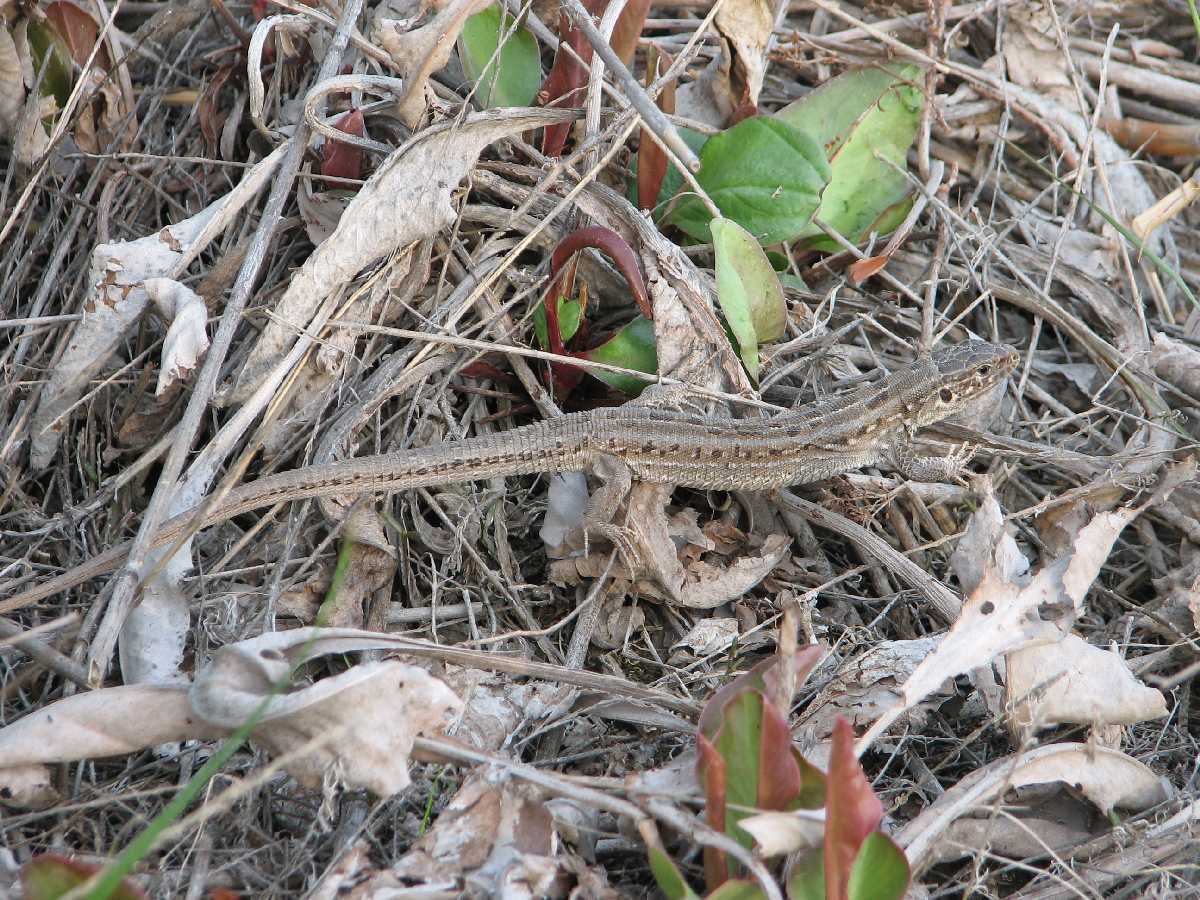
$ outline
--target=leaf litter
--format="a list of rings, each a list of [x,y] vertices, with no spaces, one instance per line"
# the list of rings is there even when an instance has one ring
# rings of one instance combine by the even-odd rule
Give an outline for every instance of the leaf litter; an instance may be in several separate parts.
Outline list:
[[[636,485],[622,513],[636,554],[576,539],[587,483],[549,492],[538,476],[260,511],[193,535],[173,556],[151,554],[134,604],[113,603],[101,578],[0,619],[0,891],[52,897],[96,874],[241,725],[251,730],[214,785],[152,849],[125,894],[385,897],[410,887],[486,896],[693,896],[699,886],[756,896],[892,896],[912,879],[927,892],[1038,897],[1101,890],[1194,892],[1197,731],[1191,695],[1200,638],[1200,497],[1188,457],[1197,440],[1200,256],[1195,168],[1198,35],[1187,14],[1162,16],[1156,42],[1142,38],[1142,7],[933,7],[895,18],[868,4],[674,1],[584,4],[628,68],[589,89],[592,43],[559,5],[388,1],[366,5],[181,4],[170,16],[63,2],[8,10],[0,38],[4,292],[0,297],[0,601],[125,540],[155,494],[186,510],[228,480],[485,433],[642,393],[643,375],[693,385],[672,399],[703,410],[754,394],[776,409],[828,398],[935,345],[979,336],[1016,345],[1023,363],[1006,389],[960,421],[919,434],[929,454],[975,451],[968,484],[913,486],[883,470],[798,488],[803,503]],[[550,303],[577,316],[550,366],[536,311]],[[715,694],[724,708],[721,764],[697,736],[698,712]],[[571,295],[547,300],[556,248],[576,247]],[[797,676],[734,681],[797,652]],[[158,476],[174,446],[191,457],[177,487]],[[680,132],[702,165],[657,157]],[[621,263],[574,238],[603,228]],[[1099,874],[1085,885],[1065,865],[1087,863]]]

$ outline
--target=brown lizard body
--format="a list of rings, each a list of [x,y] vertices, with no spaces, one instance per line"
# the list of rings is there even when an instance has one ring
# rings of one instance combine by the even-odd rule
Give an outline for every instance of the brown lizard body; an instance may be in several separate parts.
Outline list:
[[[577,413],[492,435],[383,455],[346,460],[274,474],[237,487],[209,510],[199,506],[164,523],[151,546],[169,545],[189,529],[206,527],[251,510],[295,499],[348,494],[384,493],[443,484],[541,472],[597,471],[608,483],[591,507],[610,514],[628,489],[630,478],[703,489],[764,491],[823,479],[865,466],[886,463],[919,480],[954,476],[964,460],[960,457],[922,458],[912,452],[910,440],[914,430],[954,415],[1009,376],[1019,357],[1011,347],[976,340],[942,348],[875,383],[829,400],[815,402],[764,420],[712,417],[635,403]],[[112,548],[69,571],[0,604],[0,612],[17,609],[116,568],[128,553],[129,543]]]

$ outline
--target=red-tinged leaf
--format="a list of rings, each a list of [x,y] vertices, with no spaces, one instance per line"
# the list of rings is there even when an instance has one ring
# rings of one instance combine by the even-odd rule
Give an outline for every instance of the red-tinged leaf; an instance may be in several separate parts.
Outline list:
[[[869,257],[856,261],[848,267],[848,272],[854,285],[859,285],[883,269],[891,258],[886,255]]]
[[[267,15],[267,0],[252,0],[251,7],[251,11],[253,16],[256,21],[262,21]]]
[[[83,883],[100,871],[101,867],[94,864],[81,862],[56,854],[43,854],[27,862],[21,869],[21,881],[25,900],[56,900]],[[114,893],[108,895],[113,900],[146,900],[146,894],[127,881],[122,881]]]
[[[699,731],[711,740],[719,727],[722,709],[727,702],[739,694],[748,690],[760,691],[768,696],[778,696],[777,684],[781,674],[777,669],[781,657],[774,656],[761,662],[713,694],[706,703],[701,713],[698,724]],[[796,687],[800,687],[826,652],[822,645],[810,645],[799,650],[793,660]]]
[[[796,759],[791,735],[786,717],[764,698],[763,702],[758,764],[759,771],[757,807],[765,810],[782,811],[792,808],[802,789],[802,773]]]
[[[326,139],[322,149],[321,173],[326,176],[349,179],[360,179],[362,175],[363,150],[358,147],[332,139]],[[334,128],[342,132],[360,137],[365,137],[365,121],[361,109],[353,108],[334,121]]]
[[[705,813],[707,824],[716,831],[724,833],[726,824],[727,769],[725,760],[714,745],[701,734],[697,734],[697,767],[706,798]],[[712,846],[705,846],[703,853],[706,886],[711,890],[719,886],[728,878],[728,863],[724,852]]]
[[[653,139],[649,130],[643,127],[640,133],[637,167],[637,192],[639,209],[655,209],[668,168],[668,160],[664,151]],[[653,44],[648,53],[647,84],[653,82],[657,76],[651,75],[670,67],[672,58]],[[665,112],[672,115],[675,111],[676,81],[672,80],[658,97],[658,106]]]
[[[847,892],[850,900],[900,900],[904,897],[911,878],[911,871],[903,850],[882,832],[875,831],[868,835],[861,847],[851,869]]]
[[[827,784],[826,833],[824,856],[826,894],[828,900],[848,900],[848,888],[852,866],[861,846],[868,835],[877,829],[883,814],[882,804],[874,793],[854,752],[854,734],[849,722],[842,717],[835,722]]]
[[[570,46],[584,63],[590,64],[592,53],[591,45],[580,31],[572,27],[565,13],[560,12],[559,29],[560,46],[557,51],[553,65],[538,93],[538,103],[543,106],[569,107],[581,105],[588,72],[562,45]],[[571,122],[547,127],[544,132],[542,151],[547,156],[556,157],[561,155],[571,128]],[[607,4],[608,0],[584,0],[583,6],[593,16],[599,14]]]
[[[209,895],[209,900],[241,900],[240,895],[233,891],[225,888],[214,888]]]
[[[63,41],[71,57],[77,65],[84,66],[91,54],[98,37],[99,31],[97,23],[89,13],[68,0],[55,0],[44,7],[44,13],[49,24]],[[102,56],[104,68],[107,68],[107,56]]]
[[[592,226],[574,231],[560,242],[553,253],[551,263],[551,275],[552,281],[567,260],[581,250],[591,247],[602,251],[614,262],[629,286],[640,311],[645,318],[653,320],[653,312],[636,254],[627,242],[615,232],[601,226]]]
[[[460,371],[463,376],[498,381],[505,383],[513,383],[514,379],[511,375],[491,364],[481,360],[477,360],[464,366]]]
[[[610,39],[610,46],[627,67],[631,67],[650,5],[650,0],[629,0],[619,16]]]

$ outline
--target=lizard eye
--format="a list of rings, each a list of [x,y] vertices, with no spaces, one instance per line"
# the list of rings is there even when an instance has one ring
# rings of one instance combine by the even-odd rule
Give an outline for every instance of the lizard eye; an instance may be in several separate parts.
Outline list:
[[[942,388],[939,393],[939,396],[942,402],[946,403],[950,403],[954,397],[953,392],[948,388]]]
[[[991,369],[990,365],[985,365],[980,366],[977,371],[980,377],[986,377],[990,374]]]

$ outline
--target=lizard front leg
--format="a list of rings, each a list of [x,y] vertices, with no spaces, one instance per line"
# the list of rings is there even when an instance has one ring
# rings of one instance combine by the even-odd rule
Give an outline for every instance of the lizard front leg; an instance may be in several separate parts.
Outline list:
[[[963,482],[965,467],[975,453],[975,448],[964,443],[943,456],[929,456],[917,454],[914,443],[909,437],[905,436],[890,443],[884,453],[885,462],[911,480],[926,482]]]

